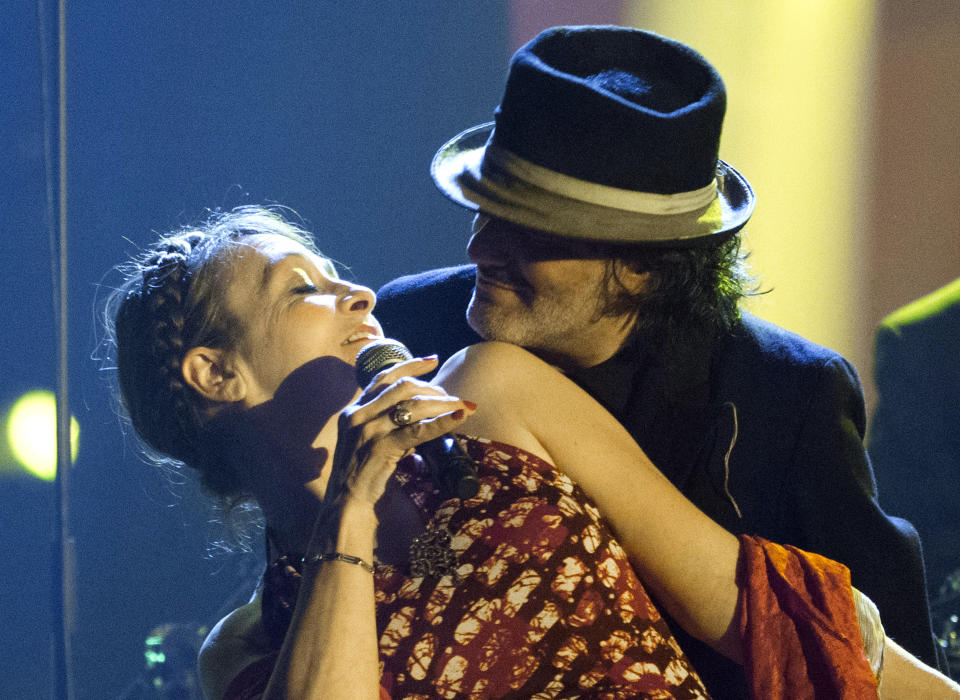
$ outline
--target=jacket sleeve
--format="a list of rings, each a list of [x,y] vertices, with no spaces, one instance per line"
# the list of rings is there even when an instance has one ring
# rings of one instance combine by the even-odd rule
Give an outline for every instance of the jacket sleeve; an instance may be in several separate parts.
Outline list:
[[[463,347],[479,342],[479,338],[466,322],[466,311],[473,289],[475,273],[474,265],[433,270],[393,280],[378,290],[374,315],[382,325],[385,335],[403,342],[415,356],[438,354],[441,364],[451,355]]]
[[[788,486],[795,509],[793,515],[796,545],[843,563],[851,569],[852,584],[868,595],[877,604],[887,634],[909,651],[930,665],[937,667],[937,656],[931,626],[919,539],[913,526],[905,520],[887,516],[880,507],[873,472],[863,444],[865,413],[862,392],[855,370],[845,359],[835,356],[809,368],[802,420],[790,472],[795,483]]]

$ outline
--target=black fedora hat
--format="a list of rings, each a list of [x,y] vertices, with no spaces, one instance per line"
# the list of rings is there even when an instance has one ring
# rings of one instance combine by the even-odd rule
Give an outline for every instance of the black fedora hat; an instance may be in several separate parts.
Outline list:
[[[725,88],[719,75],[703,56],[682,43],[642,30],[609,25],[549,28],[517,51],[512,60],[503,97],[493,121],[464,131],[442,147],[435,156],[430,171],[437,186],[456,203],[524,226],[568,237],[623,243],[680,245],[714,242],[739,230],[748,221],[756,202],[748,181],[717,156],[726,100]]]

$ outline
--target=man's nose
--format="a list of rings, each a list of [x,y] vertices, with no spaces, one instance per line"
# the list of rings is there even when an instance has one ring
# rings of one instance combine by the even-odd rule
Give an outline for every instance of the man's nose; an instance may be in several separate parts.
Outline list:
[[[509,242],[503,232],[492,226],[486,226],[472,235],[467,246],[467,251],[469,259],[478,264],[504,265],[509,260]]]

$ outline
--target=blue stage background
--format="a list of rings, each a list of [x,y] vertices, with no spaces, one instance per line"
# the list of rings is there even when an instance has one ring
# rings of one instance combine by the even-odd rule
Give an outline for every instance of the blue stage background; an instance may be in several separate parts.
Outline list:
[[[146,465],[122,439],[104,376],[95,360],[95,305],[108,269],[165,230],[196,220],[207,208],[273,201],[294,208],[315,233],[326,254],[351,266],[350,276],[374,288],[398,274],[463,261],[470,217],[434,191],[427,169],[434,150],[459,130],[493,117],[509,55],[506,2],[452,3],[436,0],[413,3],[196,2],[184,0],[126,3],[93,0],[68,5],[67,42],[70,406],[81,426],[79,458],[73,471],[72,528],[76,541],[78,584],[74,669],[77,697],[93,700],[120,696],[144,667],[144,639],[160,623],[212,624],[230,599],[246,598],[262,563],[257,555],[209,554],[209,542],[222,534],[190,487],[173,487]],[[45,204],[43,129],[38,14],[33,3],[6,3],[0,39],[4,106],[0,111],[0,190],[5,196],[0,232],[3,379],[0,400],[5,405],[29,389],[56,387],[56,339]],[[0,559],[5,563],[0,592],[0,698],[48,697],[51,686],[51,565],[54,485],[24,475],[6,474],[0,483]],[[57,8],[47,6],[44,21],[55,39]],[[56,44],[46,62],[56,81]]]

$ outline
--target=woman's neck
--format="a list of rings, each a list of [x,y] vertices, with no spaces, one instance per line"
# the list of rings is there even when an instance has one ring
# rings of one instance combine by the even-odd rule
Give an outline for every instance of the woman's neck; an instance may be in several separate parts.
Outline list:
[[[237,467],[245,489],[253,495],[261,510],[276,545],[286,554],[301,554],[306,551],[316,521],[321,511],[332,471],[337,437],[337,417],[333,416],[310,442],[301,438],[291,440],[281,424],[269,426],[249,425],[249,419],[239,424],[243,429],[233,431],[231,440],[222,447],[231,462]]]
[[[268,558],[272,560],[280,555],[303,556],[308,550],[315,523],[320,513],[320,504],[314,500],[314,509],[302,509],[299,515],[294,515],[288,508],[280,518],[270,516],[265,513],[266,524],[272,551],[268,552]]]

